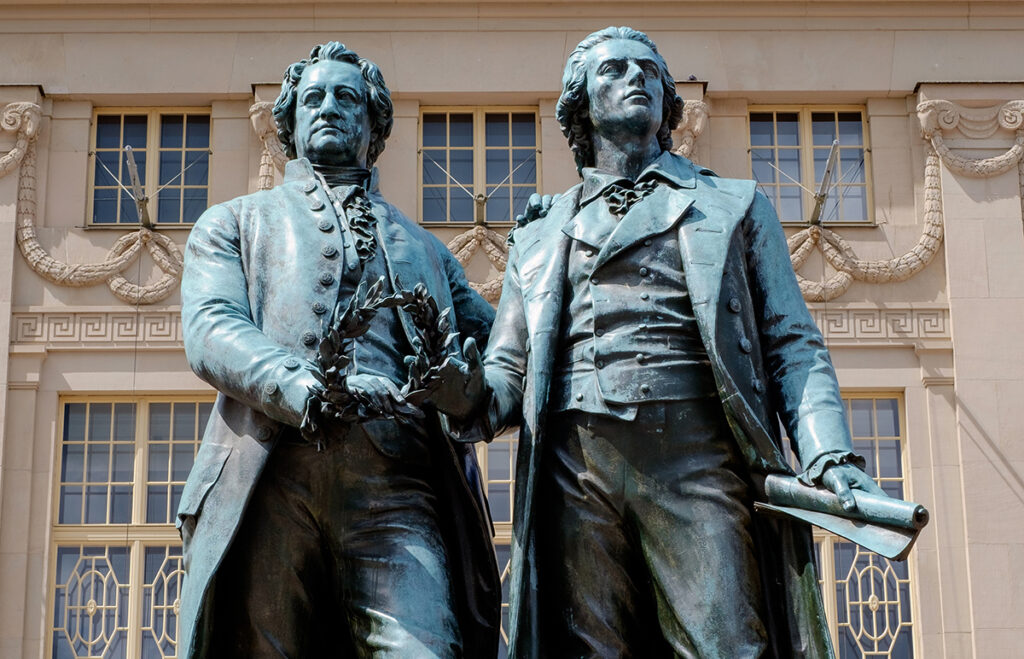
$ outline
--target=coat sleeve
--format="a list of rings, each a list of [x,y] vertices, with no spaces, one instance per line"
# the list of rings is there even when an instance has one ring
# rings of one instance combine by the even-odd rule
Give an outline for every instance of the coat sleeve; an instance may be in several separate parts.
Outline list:
[[[282,347],[268,337],[255,325],[249,303],[247,277],[243,263],[238,218],[233,210],[225,205],[210,207],[198,220],[187,242],[182,287],[182,320],[186,355],[191,367],[198,376],[226,395],[237,400],[279,422],[298,427],[302,422],[310,387],[316,383],[310,362]]]
[[[792,441],[808,480],[817,480],[825,466],[838,462],[856,461],[835,371],[822,337],[803,300],[791,263],[784,233],[773,208],[763,193],[757,190],[744,222],[747,268],[768,380],[773,388],[773,397],[782,424]]]
[[[496,434],[521,422],[525,378],[528,361],[529,343],[523,298],[518,269],[518,250],[514,245],[510,251],[501,295],[487,350],[484,355],[485,376],[490,396],[488,416],[491,426]]]

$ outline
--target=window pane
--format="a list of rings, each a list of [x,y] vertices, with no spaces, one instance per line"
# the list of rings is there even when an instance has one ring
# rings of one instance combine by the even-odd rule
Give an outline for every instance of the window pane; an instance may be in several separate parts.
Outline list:
[[[536,152],[532,150],[512,150],[512,178],[511,182],[515,184],[536,184]]]
[[[879,468],[879,476],[882,478],[895,478],[902,479],[902,461],[900,453],[900,444],[899,440],[878,440],[877,445]]]
[[[875,399],[876,414],[877,418],[877,434],[880,436],[895,437],[900,435],[898,400],[894,398]]]
[[[207,151],[185,151],[185,160],[184,185],[207,185],[208,179],[208,167],[209,155]]]
[[[180,595],[182,582],[184,575],[180,548],[174,546],[146,547],[145,552],[142,592],[142,611],[143,659],[165,659],[176,655],[177,625],[176,603]]]
[[[169,441],[170,437],[170,413],[171,407],[170,403],[152,403],[149,407],[149,435],[150,441]]]
[[[207,149],[209,146],[210,124],[210,117],[207,115],[190,115],[187,117],[186,130],[186,148],[198,148]]]
[[[57,551],[57,566],[53,618],[53,647],[55,656],[81,658],[126,659],[129,605],[128,564],[128,549],[121,547],[58,546]]]
[[[184,441],[193,441],[195,437],[195,403],[173,403],[173,441],[177,442]]]
[[[423,214],[422,221],[427,222],[447,221],[446,188],[430,188],[424,187],[422,192],[423,200]]]
[[[147,127],[148,117],[145,115],[126,115],[124,118],[124,138],[121,146],[126,146],[131,145],[133,149],[144,150],[147,145]]]
[[[512,115],[512,145],[517,147],[530,146],[535,146],[536,142],[536,121],[535,116],[531,113],[517,113]]]
[[[451,192],[451,221],[464,222],[471,222],[475,221],[475,212],[476,204],[474,200],[467,195],[460,189],[453,189]]]
[[[180,177],[183,167],[183,151],[161,151],[159,158],[159,181],[160,185],[168,184],[173,180],[176,185],[181,185],[182,182]]]
[[[423,147],[440,146],[444,147],[447,143],[446,136],[446,115],[442,113],[432,114],[424,114],[422,118],[423,122]]]
[[[863,126],[862,117],[859,112],[844,112],[838,114],[838,119],[839,141],[842,146],[859,146],[864,144],[863,137]]]
[[[473,161],[474,155],[472,150],[453,150],[449,151],[450,165],[449,171],[454,180],[469,188],[473,181]],[[465,191],[460,191],[461,194],[465,194]]]
[[[750,122],[751,146],[769,146],[774,145],[774,122],[772,113],[750,113]]]
[[[516,215],[521,215],[525,210],[529,198],[535,191],[535,187],[513,187],[512,210],[512,219],[514,220]]]
[[[195,222],[207,208],[207,189],[205,188],[186,188],[183,192],[183,222]]]
[[[180,222],[181,205],[181,189],[174,187],[164,189],[159,192],[157,202],[157,221],[163,223],[176,223]]]
[[[505,113],[488,113],[485,118],[485,122],[486,146],[490,147],[505,146],[509,146],[509,116]]]
[[[161,115],[161,134],[160,147],[179,149],[183,147],[184,119],[184,115]]]
[[[120,148],[121,144],[120,138],[121,126],[121,119],[120,115],[101,115],[97,117],[96,148]]]
[[[836,138],[835,125],[835,114],[830,112],[824,113],[816,112],[812,114],[812,124],[813,144],[816,146],[830,146]]]
[[[778,113],[776,116],[776,131],[779,146],[799,146],[799,129],[798,114],[794,113]]]
[[[118,182],[116,177],[119,176],[119,167],[120,151],[97,151],[96,156],[94,179],[94,185],[99,186],[116,186]]]
[[[774,151],[767,149],[755,149],[751,151],[753,175],[758,182],[770,184],[776,182],[776,172],[772,164],[774,164]]]
[[[486,221],[510,221],[510,203],[509,190],[506,185],[496,189],[488,190],[489,198],[486,205]]]
[[[786,221],[800,221],[804,219],[802,204],[802,191],[799,187],[793,186],[783,186],[779,188],[780,197],[778,213],[781,220]]]
[[[444,184],[448,182],[448,177],[445,171],[446,167],[446,152],[442,150],[423,150],[423,177],[422,182],[427,185],[432,184]]]
[[[850,401],[851,407],[851,416],[852,434],[856,437],[873,437],[875,433],[872,419],[873,405],[873,401],[869,399],[853,399]]]
[[[498,185],[506,181],[510,171],[508,161],[509,156],[508,151],[502,150],[488,150],[486,156],[486,182],[490,185]]]
[[[473,147],[472,137],[473,131],[473,114],[451,114],[449,117],[449,146],[458,147]]]
[[[65,405],[64,434],[63,438],[65,442],[80,442],[85,440],[86,418],[86,403],[69,403]]]
[[[800,152],[795,149],[779,149],[778,154],[779,161],[778,164],[779,169],[783,172],[782,181],[792,183],[799,182],[801,178],[800,165]]]
[[[840,195],[841,203],[841,220],[846,222],[863,221],[867,220],[867,210],[866,189],[862,186],[842,186]]]

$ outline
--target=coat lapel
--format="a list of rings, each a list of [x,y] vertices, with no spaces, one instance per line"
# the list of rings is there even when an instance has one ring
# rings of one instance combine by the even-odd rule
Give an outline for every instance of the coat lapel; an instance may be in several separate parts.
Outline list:
[[[692,209],[685,222],[680,226],[679,237],[681,256],[688,289],[698,321],[712,340],[715,336],[718,303],[726,259],[734,230],[741,219],[730,214],[718,213],[699,205]]]
[[[598,254],[594,264],[595,270],[621,252],[650,237],[666,232],[679,221],[694,202],[693,196],[686,190],[672,188],[666,185],[660,185],[645,199],[635,204],[618,223]],[[599,203],[592,203],[587,208],[603,208]]]

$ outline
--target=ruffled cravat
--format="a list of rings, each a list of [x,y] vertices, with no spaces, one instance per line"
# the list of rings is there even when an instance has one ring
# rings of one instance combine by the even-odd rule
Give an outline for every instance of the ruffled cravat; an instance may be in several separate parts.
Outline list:
[[[631,184],[625,182],[612,184],[603,190],[602,194],[608,204],[610,211],[620,219],[627,213],[632,206],[654,191],[657,185],[657,180],[648,180]]]

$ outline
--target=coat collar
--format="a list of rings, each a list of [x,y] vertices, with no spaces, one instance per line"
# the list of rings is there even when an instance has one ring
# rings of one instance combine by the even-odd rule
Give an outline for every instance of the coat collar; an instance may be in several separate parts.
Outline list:
[[[284,182],[304,181],[310,179],[319,180],[310,162],[307,158],[297,158],[289,161],[285,164],[284,177]],[[376,167],[370,168],[370,175],[367,187],[368,194],[373,195],[379,195],[379,174]]]
[[[658,179],[676,188],[692,189],[696,187],[695,170],[693,163],[686,158],[668,151],[663,151],[660,156],[644,169],[635,181],[640,182],[653,179]],[[622,182],[631,183],[627,178],[593,167],[587,167],[582,169],[583,183],[580,206],[585,206],[603,193],[606,188],[614,184]]]

